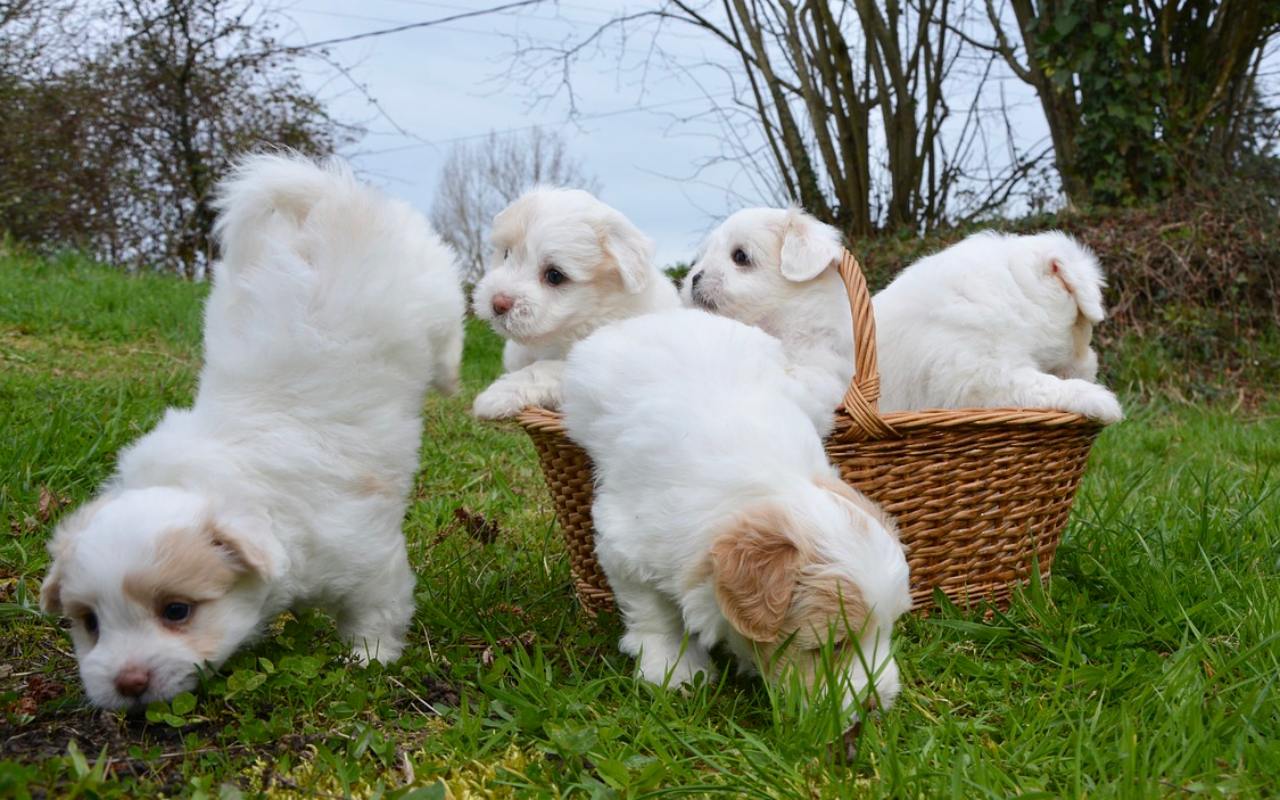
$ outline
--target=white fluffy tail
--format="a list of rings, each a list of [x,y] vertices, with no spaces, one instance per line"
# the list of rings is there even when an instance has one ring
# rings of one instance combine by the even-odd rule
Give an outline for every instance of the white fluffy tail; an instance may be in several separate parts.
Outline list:
[[[354,192],[360,188],[349,167],[337,159],[330,159],[318,165],[296,153],[258,153],[241,158],[217,188],[214,204],[219,214],[214,230],[221,250],[220,268],[233,270],[258,260],[267,244],[280,243],[279,237],[287,231],[295,232],[302,227],[315,203],[340,191]]]
[[[362,387],[387,386],[387,380],[449,388],[457,379],[463,304],[454,255],[417,211],[360,183],[345,164],[334,158],[318,164],[295,154],[257,154],[241,160],[220,187],[216,203],[220,216],[216,228],[223,255],[213,272],[214,287],[206,311],[206,369],[201,388],[231,393],[268,389],[283,396],[359,395]]]

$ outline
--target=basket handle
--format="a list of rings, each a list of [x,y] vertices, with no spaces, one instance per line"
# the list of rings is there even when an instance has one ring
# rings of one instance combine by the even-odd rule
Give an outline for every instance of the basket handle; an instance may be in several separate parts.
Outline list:
[[[879,439],[897,434],[878,413],[880,382],[878,370],[875,322],[873,308],[865,277],[855,256],[844,249],[838,270],[847,292],[852,314],[855,355],[855,375],[843,398],[843,408],[852,420],[868,433]]]

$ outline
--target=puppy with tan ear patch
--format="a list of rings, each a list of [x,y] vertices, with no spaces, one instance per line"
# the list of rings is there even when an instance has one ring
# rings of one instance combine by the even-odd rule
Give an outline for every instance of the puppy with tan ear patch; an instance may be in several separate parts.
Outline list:
[[[898,674],[889,643],[893,624],[910,606],[907,563],[892,522],[871,502],[839,480],[815,430],[831,420],[814,420],[808,388],[793,375],[781,342],[756,328],[697,310],[678,310],[628,320],[603,328],[572,349],[565,372],[564,420],[570,436],[588,451],[596,468],[597,487],[593,511],[596,553],[613,589],[626,626],[620,649],[638,659],[638,674],[650,682],[680,684],[711,668],[709,649],[724,643],[744,665],[783,683],[794,674],[816,691],[838,691],[851,715],[869,693],[880,707],[887,707],[898,692]],[[825,672],[818,668],[824,646],[833,651],[839,686],[815,686]]]
[[[736,212],[710,233],[680,291],[685,306],[701,308],[760,328],[780,340],[787,354],[792,374],[810,389],[815,420],[838,407],[854,373],[851,312],[837,268],[842,252],[840,232],[797,209],[752,208]]]
[[[516,416],[526,406],[560,407],[563,361],[571,345],[608,322],[679,306],[678,294],[670,280],[652,263],[653,245],[626,217],[583,190],[539,187],[524,194],[495,217],[491,237],[494,251],[485,275],[474,289],[473,311],[506,339],[503,361],[505,373],[475,399],[473,411],[478,417],[492,419]]]
[[[218,233],[222,252],[205,312],[204,364],[193,408],[169,410],[155,429],[120,454],[117,472],[96,498],[61,522],[50,544],[51,565],[40,595],[43,609],[69,617],[80,670],[89,701],[106,708],[136,708],[192,688],[202,665],[218,666],[281,611],[304,604],[331,610],[358,660],[398,658],[413,609],[413,580],[400,527],[418,460],[421,403],[429,384],[447,392],[457,383],[464,305],[453,255],[415,211],[358,183],[346,167],[283,156],[255,156],[244,161],[220,188]]]

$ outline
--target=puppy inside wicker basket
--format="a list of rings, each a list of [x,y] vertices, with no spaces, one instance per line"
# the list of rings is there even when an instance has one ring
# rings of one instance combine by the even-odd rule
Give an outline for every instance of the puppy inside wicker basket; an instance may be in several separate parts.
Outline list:
[[[1075,412],[1104,423],[1119,421],[1123,412],[1114,394],[1097,383],[1097,356],[1091,346],[1092,327],[1103,320],[1103,272],[1091,251],[1059,231],[1021,237],[984,231],[909,266],[874,298],[881,412],[970,408],[1044,408]],[[851,312],[837,269],[842,253],[839,232],[798,210],[757,208],[737,212],[711,232],[681,291],[683,302],[757,326],[781,339],[796,370],[832,408],[837,406],[850,380],[854,363]]]
[[[638,675],[654,683],[681,684],[712,671],[709,649],[725,644],[742,666],[788,686],[799,683],[807,694],[838,698],[851,718],[864,705],[887,708],[898,692],[899,680],[889,641],[895,619],[911,607],[907,563],[893,523],[868,499],[841,481],[825,454],[819,431],[830,430],[832,411],[813,406],[808,387],[791,375],[781,343],[756,328],[695,310],[676,310],[635,318],[601,329],[571,350],[564,376],[564,420],[569,436],[589,453],[596,469],[595,548],[627,627],[620,649],[638,658]]]

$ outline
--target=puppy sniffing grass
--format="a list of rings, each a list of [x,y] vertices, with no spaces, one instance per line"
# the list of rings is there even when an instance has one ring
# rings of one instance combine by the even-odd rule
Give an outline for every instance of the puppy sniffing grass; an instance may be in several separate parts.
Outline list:
[[[591,454],[598,482],[593,511],[597,555],[613,589],[627,629],[619,649],[637,658],[640,677],[655,683],[684,683],[711,669],[709,649],[725,643],[744,665],[783,685],[795,678],[808,690],[831,695],[851,717],[869,691],[886,708],[898,692],[898,673],[889,648],[893,622],[910,607],[907,564],[893,525],[875,504],[842,482],[828,460],[816,430],[830,428],[830,407],[817,419],[809,388],[790,374],[781,343],[756,328],[696,310],[677,310],[631,319],[603,328],[572,349],[565,372],[564,420],[570,436]]]
[[[653,244],[624,215],[582,190],[539,187],[524,194],[495,217],[492,234],[493,254],[484,277],[475,287],[473,310],[507,340],[503,356],[504,374],[475,399],[473,411],[478,417],[493,419],[516,416],[526,406],[560,407],[563,360],[571,346],[603,324],[649,312],[678,307],[680,301],[673,285],[653,263]]]
[[[99,495],[59,525],[49,548],[54,560],[41,591],[42,608],[69,616],[81,674],[90,702],[108,708],[138,707],[194,687],[200,665],[219,665],[279,612],[303,604],[330,610],[357,658],[397,659],[413,608],[413,580],[400,527],[418,456],[421,402],[429,385],[450,392],[458,379],[464,303],[452,254],[415,211],[358,183],[346,167],[283,156],[255,156],[244,161],[220,188],[218,234],[222,252],[205,312],[204,366],[193,408],[169,410],[157,428],[122,453],[117,471]]]

